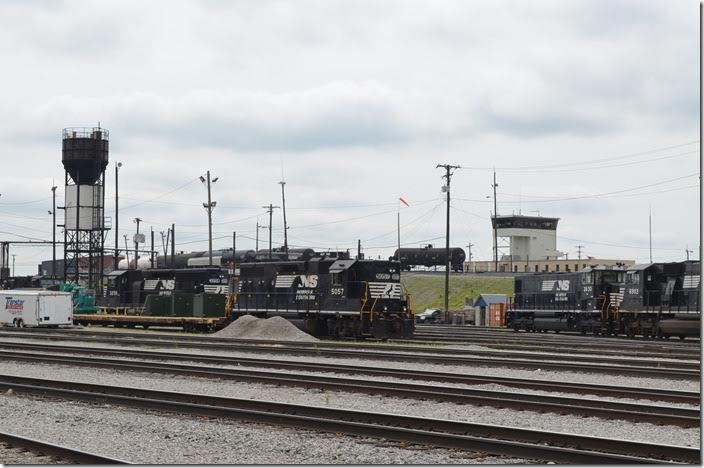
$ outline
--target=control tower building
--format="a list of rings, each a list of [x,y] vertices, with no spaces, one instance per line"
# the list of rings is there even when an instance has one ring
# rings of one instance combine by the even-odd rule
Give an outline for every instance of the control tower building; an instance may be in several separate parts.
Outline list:
[[[99,289],[103,270],[103,257],[105,234],[109,227],[105,226],[104,205],[105,170],[108,164],[109,134],[107,129],[98,128],[65,128],[63,132],[62,161],[65,171],[65,213],[64,236],[64,280],[82,284],[92,289]]]
[[[565,254],[556,249],[556,231],[559,218],[535,216],[512,215],[492,217],[492,226],[499,241],[499,252],[502,248],[501,241],[508,242],[508,254],[504,254],[501,260],[508,260],[512,262],[525,262],[531,260],[555,260]]]

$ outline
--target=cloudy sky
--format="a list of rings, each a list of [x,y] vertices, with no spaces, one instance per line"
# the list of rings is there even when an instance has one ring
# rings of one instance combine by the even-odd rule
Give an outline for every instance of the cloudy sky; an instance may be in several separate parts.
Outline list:
[[[201,1],[165,2],[23,1],[1,0],[0,5],[0,47],[2,62],[0,104],[0,233],[0,240],[51,239],[51,185],[55,179],[62,201],[61,131],[64,127],[101,125],[111,131],[106,214],[114,216],[114,163],[120,160],[120,237],[134,234],[134,217],[143,218],[142,229],[160,231],[177,224],[177,250],[207,250],[206,190],[197,177],[210,170],[214,178],[214,247],[230,247],[233,230],[238,233],[238,248],[255,248],[256,223],[269,224],[263,205],[281,205],[282,170],[285,179],[289,244],[323,249],[355,249],[359,238],[367,255],[389,257],[395,249],[398,196],[411,204],[400,209],[403,245],[444,244],[445,215],[440,164],[461,165],[452,178],[451,245],[464,246],[471,242],[474,259],[491,259],[492,168],[497,169],[498,214],[536,214],[559,217],[558,248],[574,259],[581,244],[584,256],[648,260],[648,211],[652,210],[653,260],[675,262],[699,247],[699,4],[695,1]],[[17,274],[34,274],[41,259],[51,259],[51,249],[13,245]],[[281,210],[274,210],[273,245],[283,243]],[[260,248],[266,248],[267,230],[260,231]],[[112,230],[105,245],[115,245]]]

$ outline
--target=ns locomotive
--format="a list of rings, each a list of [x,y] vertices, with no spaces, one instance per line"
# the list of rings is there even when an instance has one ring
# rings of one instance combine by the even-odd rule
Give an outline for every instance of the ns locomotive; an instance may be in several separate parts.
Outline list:
[[[414,318],[409,302],[409,296],[404,293],[400,280],[400,263],[393,261],[341,259],[314,257],[306,261],[289,261],[241,264],[237,287],[237,298],[232,315],[233,319],[245,314],[261,317],[280,316],[286,318],[302,330],[315,336],[346,337],[360,338],[371,337],[383,339],[411,337],[414,330]]]
[[[575,331],[594,334],[657,337],[677,336],[681,338],[700,335],[700,274],[701,266],[699,261],[634,265],[626,269],[619,267],[595,267],[572,273],[562,273],[538,274],[516,277],[514,288],[515,295],[506,315],[507,326],[515,330],[538,331]]]

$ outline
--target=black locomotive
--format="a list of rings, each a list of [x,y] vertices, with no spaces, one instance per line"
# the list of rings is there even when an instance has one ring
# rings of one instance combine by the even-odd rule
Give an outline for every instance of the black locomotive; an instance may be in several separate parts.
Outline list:
[[[347,337],[403,338],[411,336],[414,330],[414,318],[400,282],[400,263],[392,261],[341,259],[314,257],[306,261],[290,261],[241,264],[238,281],[237,298],[233,315],[233,320],[245,313],[260,317],[281,316],[292,322],[301,329],[316,336]]]
[[[421,248],[405,248],[397,249],[394,254],[390,259],[399,259],[402,268],[406,270],[410,270],[412,266],[424,266],[428,267],[437,266],[445,266],[447,262],[445,248],[433,248],[432,244]],[[450,260],[451,271],[462,271],[465,258],[465,254],[462,248],[449,248]]]
[[[680,336],[700,336],[700,262],[696,261],[670,263],[653,263],[628,267],[595,267],[572,273],[538,274],[516,277],[514,289],[515,295],[506,316],[507,326],[516,330],[539,331],[575,331],[598,334],[658,337]]]
[[[102,297],[97,298],[96,304],[107,309],[126,308],[142,308],[150,295],[167,296],[177,293],[190,294],[227,294],[229,281],[228,271],[217,267],[208,268],[167,269],[121,270],[115,270],[107,274]]]

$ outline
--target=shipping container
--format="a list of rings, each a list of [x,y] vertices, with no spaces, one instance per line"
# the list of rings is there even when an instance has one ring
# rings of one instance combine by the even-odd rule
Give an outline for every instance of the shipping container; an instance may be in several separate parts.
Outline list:
[[[487,325],[491,327],[505,327],[505,314],[506,304],[502,303],[493,303],[489,305]]]
[[[23,327],[73,325],[73,306],[71,293],[54,291],[38,290],[5,290],[0,292],[2,303],[0,307],[0,325]]]

